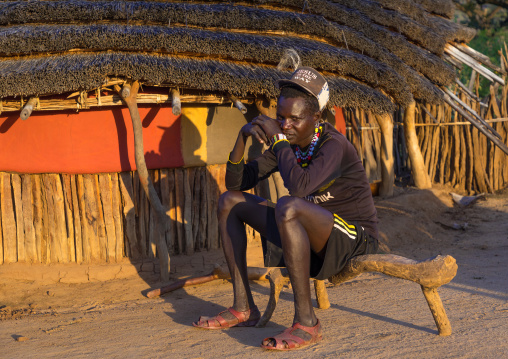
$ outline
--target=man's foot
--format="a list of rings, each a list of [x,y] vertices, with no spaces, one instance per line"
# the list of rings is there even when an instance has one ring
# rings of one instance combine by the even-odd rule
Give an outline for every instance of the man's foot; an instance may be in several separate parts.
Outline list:
[[[228,308],[228,309],[220,313],[214,317],[200,317],[198,321],[193,323],[193,327],[194,326],[198,328],[209,329],[225,329],[236,326],[240,327],[244,327],[255,326],[259,320],[261,315],[256,305],[247,311],[239,312],[232,308]]]
[[[312,327],[307,327],[303,326],[298,323],[294,323],[292,327],[285,330],[281,333],[273,337],[264,338],[261,347],[265,349],[276,350],[288,350],[301,348],[310,344],[319,342],[322,338],[320,321],[318,320],[317,324]]]

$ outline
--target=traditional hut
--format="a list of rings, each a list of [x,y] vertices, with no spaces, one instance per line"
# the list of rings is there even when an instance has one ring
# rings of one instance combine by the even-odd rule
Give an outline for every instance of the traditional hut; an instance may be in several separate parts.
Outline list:
[[[186,1],[0,1],[0,172],[0,264],[20,261],[48,263],[111,263],[126,257],[135,260],[160,257],[162,279],[167,279],[170,254],[220,247],[215,213],[227,156],[240,126],[259,112],[273,112],[277,91],[273,80],[288,76],[298,63],[319,69],[328,79],[331,91],[328,118],[339,126],[346,116],[349,137],[362,155],[371,180],[382,180],[381,193],[390,194],[394,179],[393,132],[398,116],[402,116],[414,180],[420,188],[431,184],[415,131],[415,101],[429,117],[440,119],[441,104],[450,103],[502,148],[504,137],[459,105],[445,87],[456,82],[455,66],[467,63],[499,83],[504,80],[478,64],[486,59],[465,45],[475,33],[451,21],[454,9],[451,0],[326,0]],[[276,178],[272,184],[272,194],[283,190]],[[249,155],[261,152],[255,146]]]

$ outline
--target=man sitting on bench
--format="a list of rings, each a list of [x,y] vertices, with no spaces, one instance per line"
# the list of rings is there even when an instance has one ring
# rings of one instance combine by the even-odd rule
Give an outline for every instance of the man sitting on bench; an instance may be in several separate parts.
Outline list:
[[[329,123],[322,122],[321,117],[329,97],[328,84],[322,75],[312,68],[299,67],[289,80],[279,80],[277,84],[281,91],[278,100],[276,119],[261,115],[241,128],[227,165],[226,182],[227,191],[220,198],[218,216],[223,248],[232,279],[234,294],[233,306],[214,317],[201,317],[193,326],[206,329],[223,329],[236,326],[255,326],[261,314],[255,305],[248,282],[246,259],[247,242],[244,223],[261,233],[265,267],[287,267],[294,294],[295,312],[293,326],[280,334],[264,340],[261,346],[266,349],[286,350],[301,347],[322,340],[321,327],[312,307],[309,278],[325,279],[341,271],[347,261],[357,255],[376,253],[378,246],[377,216],[369,184],[363,166],[353,145]],[[276,171],[279,172],[290,195],[280,198],[276,204],[254,195],[242,192],[250,189]],[[244,164],[243,157],[246,141],[251,135],[254,140],[271,145],[257,160]]]

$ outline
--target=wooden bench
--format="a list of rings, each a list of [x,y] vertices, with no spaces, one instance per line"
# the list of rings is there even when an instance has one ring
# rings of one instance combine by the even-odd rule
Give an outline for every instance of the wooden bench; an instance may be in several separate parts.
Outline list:
[[[338,285],[354,278],[364,272],[376,272],[398,278],[409,280],[420,284],[422,290],[441,336],[451,335],[451,326],[436,288],[451,281],[455,276],[458,268],[455,259],[449,255],[443,256],[439,255],[420,262],[396,255],[386,254],[371,254],[354,257],[350,260],[342,271],[328,279],[333,285]],[[264,327],[270,319],[277,304],[282,287],[290,282],[287,268],[274,268],[267,276],[270,283],[270,297],[265,311],[256,327]],[[325,285],[323,280],[313,280],[319,309],[328,309],[330,305]]]

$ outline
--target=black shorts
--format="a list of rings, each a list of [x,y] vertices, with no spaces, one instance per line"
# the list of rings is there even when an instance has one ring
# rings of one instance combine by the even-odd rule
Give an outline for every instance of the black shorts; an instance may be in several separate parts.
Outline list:
[[[324,260],[311,250],[310,267],[310,277],[322,280],[326,279],[340,272],[350,258],[360,255],[377,253],[379,244],[377,240],[366,233],[362,226],[357,225],[346,222],[334,213],[334,226],[327,243]],[[265,267],[285,267],[280,236],[275,219],[275,209],[269,205],[267,213],[267,237],[261,236]]]

